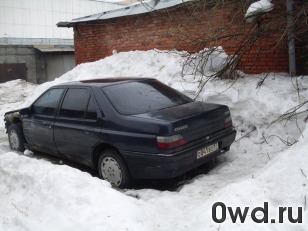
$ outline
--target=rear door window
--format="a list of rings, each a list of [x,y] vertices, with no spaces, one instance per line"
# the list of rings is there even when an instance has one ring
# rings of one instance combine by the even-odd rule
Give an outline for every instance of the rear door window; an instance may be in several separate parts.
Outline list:
[[[85,118],[86,112],[91,95],[88,89],[68,89],[62,104],[59,115],[61,117],[63,117],[75,119],[81,119]]]
[[[97,118],[96,104],[95,103],[93,97],[90,97],[88,105],[85,116],[85,119],[92,120],[96,120]]]

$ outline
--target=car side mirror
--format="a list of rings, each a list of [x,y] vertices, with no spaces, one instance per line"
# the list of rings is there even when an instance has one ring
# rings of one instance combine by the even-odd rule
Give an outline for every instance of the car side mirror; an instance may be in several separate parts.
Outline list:
[[[31,112],[30,108],[24,108],[20,110],[19,113],[21,116],[25,117],[29,116]]]

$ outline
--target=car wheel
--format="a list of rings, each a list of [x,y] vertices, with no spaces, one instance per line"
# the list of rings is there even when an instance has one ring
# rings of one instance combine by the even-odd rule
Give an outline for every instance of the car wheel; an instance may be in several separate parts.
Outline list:
[[[18,151],[24,151],[25,149],[24,145],[25,141],[25,140],[24,136],[22,132],[21,125],[17,124],[12,124],[9,126],[8,133],[8,137],[11,149]]]
[[[114,186],[118,188],[125,188],[129,186],[131,180],[130,177],[127,167],[125,163],[117,151],[110,149],[109,149],[102,152],[99,159],[98,166],[99,176],[103,179],[109,182]]]

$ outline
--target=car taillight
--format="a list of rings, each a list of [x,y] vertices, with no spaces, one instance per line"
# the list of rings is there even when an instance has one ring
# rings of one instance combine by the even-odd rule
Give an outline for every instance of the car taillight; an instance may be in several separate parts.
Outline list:
[[[182,135],[178,134],[177,135],[169,136],[157,136],[157,144],[158,148],[163,149],[169,149],[173,148],[186,144],[186,142]]]
[[[224,127],[225,128],[231,127],[232,125],[232,120],[231,116],[229,116],[225,118]]]

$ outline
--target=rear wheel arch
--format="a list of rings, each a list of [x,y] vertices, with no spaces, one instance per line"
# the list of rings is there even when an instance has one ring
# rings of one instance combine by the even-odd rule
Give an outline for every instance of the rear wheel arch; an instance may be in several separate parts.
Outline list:
[[[116,151],[121,158],[122,158],[126,165],[127,165],[124,158],[123,157],[117,148],[109,144],[105,143],[99,143],[94,149],[92,156],[92,163],[95,169],[97,169],[98,165],[98,163],[101,153],[106,150],[110,149]]]
[[[114,186],[120,188],[124,188],[129,187],[131,181],[131,177],[126,163],[124,159],[118,150],[114,147],[110,145],[106,144],[102,144],[97,146],[94,153],[95,153],[94,157],[93,164],[96,168],[100,177],[101,178],[110,182]]]
[[[95,169],[97,169],[98,165],[99,155],[100,157],[101,152],[102,152],[107,149],[115,149],[115,150],[117,149],[112,146],[108,144],[104,143],[101,143],[97,145],[94,149],[92,156],[92,163]]]

